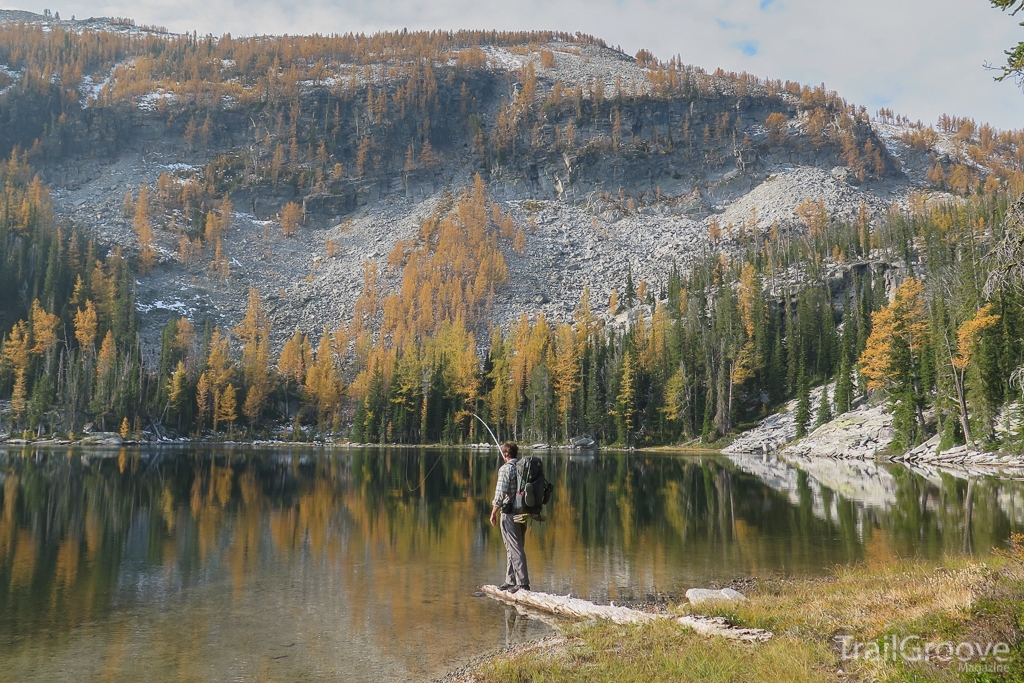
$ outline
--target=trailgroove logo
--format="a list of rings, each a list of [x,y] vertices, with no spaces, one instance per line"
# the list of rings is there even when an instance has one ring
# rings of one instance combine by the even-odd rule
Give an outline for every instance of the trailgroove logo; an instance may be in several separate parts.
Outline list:
[[[1007,663],[1011,660],[1009,644],[1005,642],[939,641],[934,640],[925,642],[919,636],[913,635],[901,637],[893,635],[880,641],[858,642],[851,636],[841,636],[836,639],[840,646],[840,659],[845,660],[878,660],[888,663],[900,661],[913,662],[958,662],[958,671],[974,673],[1004,673],[1008,671]]]

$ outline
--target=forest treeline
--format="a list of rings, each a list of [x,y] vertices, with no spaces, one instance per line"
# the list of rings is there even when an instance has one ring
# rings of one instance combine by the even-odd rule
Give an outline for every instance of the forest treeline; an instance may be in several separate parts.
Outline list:
[[[892,161],[872,131],[866,111],[819,87],[704,70],[639,52],[645,81],[564,83],[542,75],[568,53],[604,43],[581,33],[407,32],[337,36],[218,38],[144,31],[75,31],[9,22],[0,26],[0,121],[0,266],[1,397],[10,400],[7,425],[14,432],[77,434],[89,423],[124,433],[283,435],[294,439],[343,435],[362,442],[480,442],[476,412],[505,435],[528,441],[559,441],[583,434],[624,446],[717,439],[797,396],[801,432],[872,392],[883,394],[897,418],[897,445],[912,445],[938,430],[946,442],[996,440],[996,415],[1017,396],[1012,373],[1020,364],[1020,296],[1010,287],[984,291],[1009,202],[1024,191],[1024,135],[943,116],[938,128],[955,142],[953,154],[934,157],[928,181],[957,194],[941,204],[916,201],[879,219],[840,220],[813,198],[798,206],[799,224],[757,229],[756,215],[739,225],[710,223],[707,244],[692,265],[661,282],[626,281],[605,301],[585,291],[570,322],[528,316],[503,326],[487,319],[492,300],[508,278],[505,259],[523,250],[532,230],[488,197],[485,177],[500,166],[547,153],[555,158],[636,160],[671,153],[717,168],[746,137],[738,110],[755,99],[766,109],[767,145],[832,151],[860,178],[885,175]],[[219,245],[231,229],[232,193],[256,187],[290,188],[293,196],[342,193],[366,175],[431,172],[466,140],[481,172],[464,194],[446,196],[413,239],[398,242],[385,267],[401,272],[401,287],[385,293],[378,266],[367,264],[352,318],[325,330],[298,330],[282,349],[270,348],[270,319],[255,288],[243,321],[227,330],[203,320],[177,319],[165,328],[155,358],[143,353],[133,300],[132,271],[154,267],[156,229],[176,234],[181,262],[203,257],[225,279],[231,271]],[[138,252],[106,248],[77,226],[55,222],[46,189],[29,165],[62,155],[100,112],[141,110],[181,135],[186,146],[211,148],[213,160],[203,169],[164,174],[154,187],[126,193],[124,209],[138,237]],[[910,125],[904,142],[931,154],[938,131]],[[631,196],[624,190],[596,198],[629,211],[657,195]],[[503,71],[488,66],[495,46],[521,57],[521,67]],[[279,214],[284,233],[298,229],[302,215],[298,201],[288,201]],[[809,387],[835,381],[834,401],[810,406]],[[597,312],[628,313],[629,329],[605,329]],[[243,145],[233,138],[239,110],[247,114]],[[492,117],[484,104],[508,92]],[[222,151],[225,135],[240,152]]]
[[[270,347],[271,323],[256,289],[251,289],[247,314],[232,330],[205,321],[173,320],[163,331],[158,357],[147,358],[140,343],[130,270],[145,263],[101,247],[72,225],[56,225],[45,187],[17,152],[1,165],[0,254],[5,302],[0,395],[11,401],[7,424],[12,433],[79,433],[87,423],[126,434],[273,436],[302,439],[344,436],[360,442],[462,442],[483,440],[472,414],[480,414],[505,438],[558,441],[585,434],[610,444],[637,445],[718,439],[796,396],[801,432],[846,410],[869,391],[884,396],[894,414],[899,446],[911,446],[938,430],[946,442],[995,442],[997,414],[1017,397],[1014,370],[1021,366],[1022,302],[1017,290],[1006,286],[985,294],[995,247],[1003,242],[1009,198],[1002,190],[936,203],[917,198],[906,211],[894,209],[880,222],[870,222],[866,208],[851,222],[828,215],[823,202],[807,200],[797,209],[803,224],[756,230],[756,217],[741,225],[711,223],[705,253],[685,272],[674,270],[665,282],[627,281],[605,302],[584,291],[571,321],[524,316],[506,328],[489,322],[490,301],[508,277],[504,259],[525,239],[524,230],[489,197],[481,177],[461,195],[448,197],[422,225],[417,238],[397,243],[386,267],[401,270],[401,288],[385,293],[377,267],[367,263],[354,316],[331,329],[298,331],[279,351]],[[810,406],[809,387],[835,381],[834,398]],[[604,327],[599,311],[628,312],[628,329]]]

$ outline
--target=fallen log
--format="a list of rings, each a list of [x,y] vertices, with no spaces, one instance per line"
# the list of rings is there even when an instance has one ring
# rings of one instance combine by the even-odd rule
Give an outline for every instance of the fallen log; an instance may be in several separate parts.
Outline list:
[[[492,585],[485,585],[480,588],[481,592],[499,601],[573,619],[600,619],[619,624],[645,623],[661,619],[671,619],[701,635],[722,637],[743,642],[765,642],[774,635],[769,631],[735,626],[723,617],[711,617],[696,615],[677,616],[650,613],[614,605],[598,605],[592,602],[569,596],[559,596],[541,592],[521,590],[511,594]]]
[[[664,616],[639,611],[624,607],[597,605],[591,602],[569,596],[560,596],[539,592],[523,590],[513,593],[503,591],[492,585],[484,585],[480,590],[491,597],[504,602],[521,605],[565,617],[580,619],[597,619],[608,620],[618,624],[627,624],[647,622]]]

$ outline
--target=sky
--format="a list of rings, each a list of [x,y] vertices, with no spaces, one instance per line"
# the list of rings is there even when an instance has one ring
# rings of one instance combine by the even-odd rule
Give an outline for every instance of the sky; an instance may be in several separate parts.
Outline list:
[[[941,113],[970,117],[1002,129],[1024,128],[1024,91],[1010,80],[998,83],[984,65],[1005,63],[1004,52],[1024,39],[1020,20],[991,7],[987,0],[343,0],[103,0],[47,4],[0,0],[4,7],[40,12],[46,7],[64,17],[124,16],[179,32],[222,35],[372,32],[397,29],[550,29],[593,34],[633,55],[644,47],[663,60],[678,55],[686,62],[712,71],[717,68],[814,85],[823,83],[851,103],[865,106],[873,113],[882,107],[932,125]]]

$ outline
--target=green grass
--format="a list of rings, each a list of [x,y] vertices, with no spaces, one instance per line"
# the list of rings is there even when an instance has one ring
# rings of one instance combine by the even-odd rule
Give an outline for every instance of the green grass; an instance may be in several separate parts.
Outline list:
[[[727,617],[739,625],[771,629],[776,636],[766,644],[748,645],[697,635],[668,620],[629,628],[606,623],[572,624],[563,629],[564,644],[550,649],[535,649],[497,658],[476,671],[476,680],[488,683],[538,683],[544,681],[626,681],[778,682],[855,681],[1006,683],[1024,681],[1024,536],[1016,536],[1011,551],[982,562],[959,558],[936,562],[903,561],[839,568],[823,579],[761,581],[744,603],[720,603],[716,608],[691,611]],[[1011,649],[1001,671],[962,670],[958,661],[911,662],[899,658],[842,660],[837,636],[849,636],[854,642],[880,644],[913,636],[921,642],[1007,643]],[[680,605],[679,613],[691,612],[689,605]],[[974,660],[967,664],[995,664],[991,659],[985,662]]]

